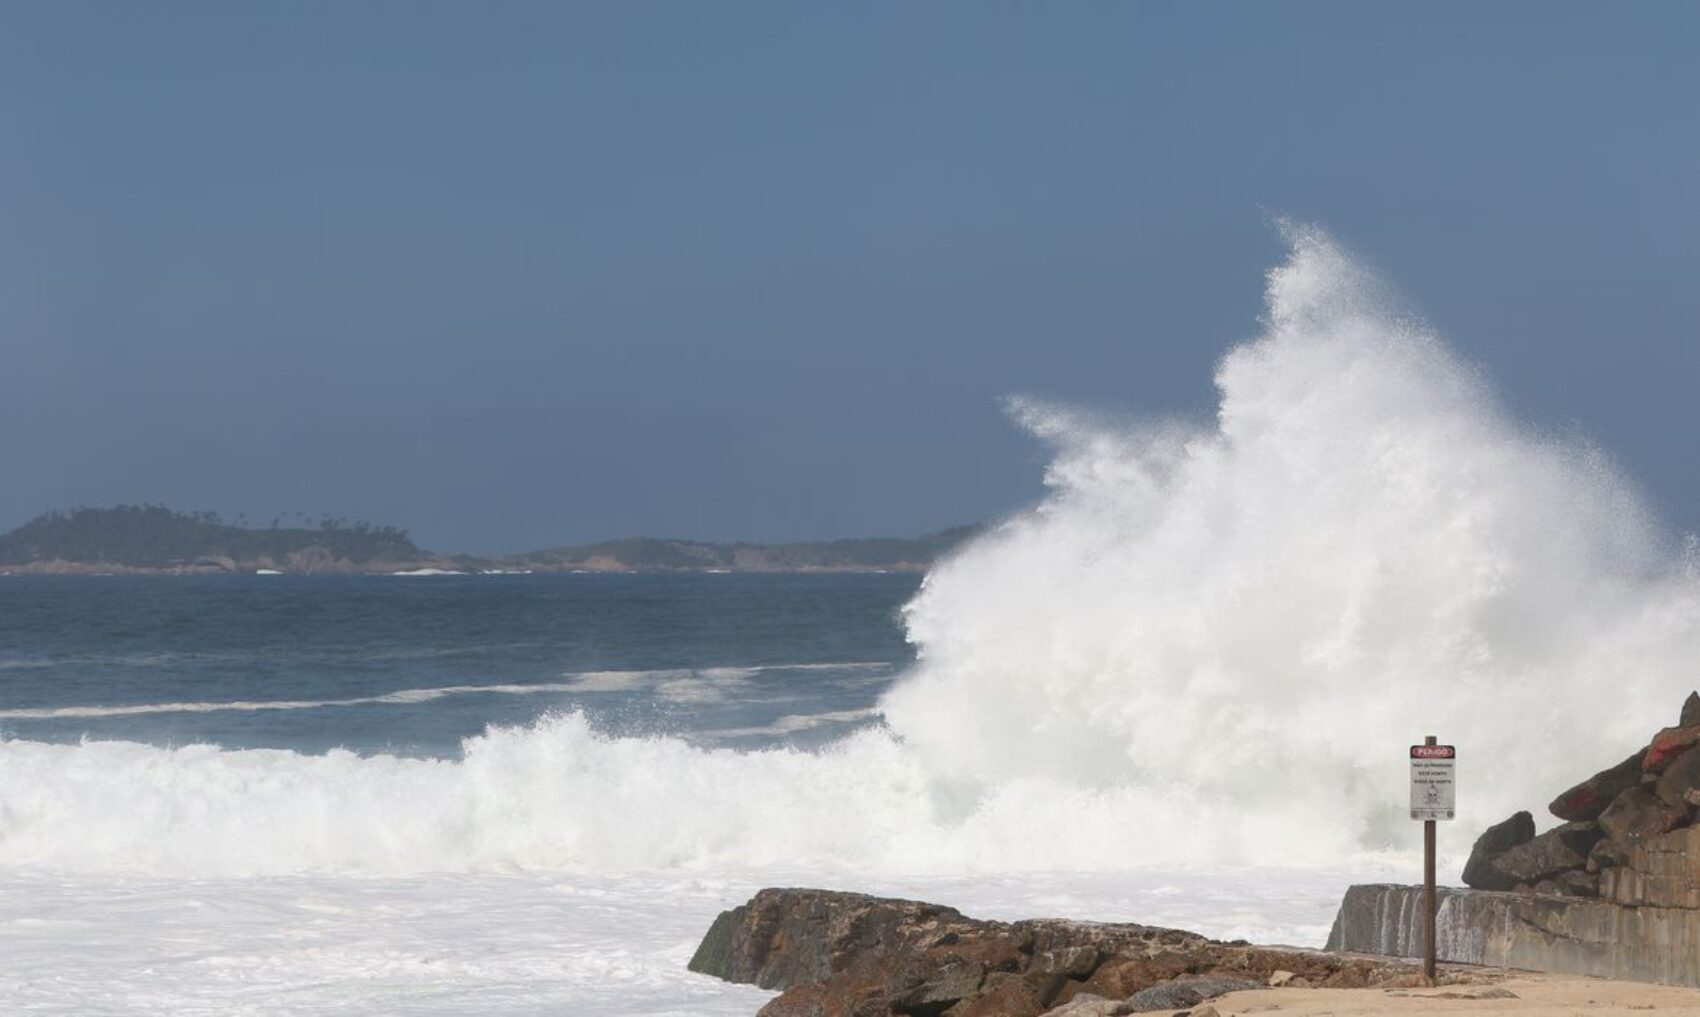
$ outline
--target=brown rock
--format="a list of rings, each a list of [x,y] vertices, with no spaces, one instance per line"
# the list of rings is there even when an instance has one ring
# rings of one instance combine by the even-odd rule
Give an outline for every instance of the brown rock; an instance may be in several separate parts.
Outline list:
[[[1172,1011],[1192,1007],[1206,1000],[1235,991],[1263,988],[1263,981],[1222,975],[1190,976],[1161,983],[1141,991],[1127,998],[1128,1012]]]
[[[1056,973],[1072,979],[1084,979],[1093,974],[1102,958],[1100,951],[1094,946],[1080,946],[1046,951],[1035,956],[1030,967],[1044,973]]]
[[[1055,1007],[1045,1012],[1045,1017],[1119,1017],[1130,1012],[1123,1001],[1114,1000],[1083,993],[1067,1003]]]
[[[1571,870],[1554,877],[1552,882],[1557,884],[1560,893],[1571,896],[1594,898],[1599,896],[1599,879],[1597,875],[1578,870]]]
[[[1072,1003],[1079,999],[1091,999],[1099,997],[1100,993],[1088,991],[1084,983],[1080,981],[1068,981],[1062,985],[1050,1002],[1051,1007],[1055,1008],[1064,1006]]]
[[[1644,786],[1637,786],[1620,794],[1599,818],[1599,826],[1619,847],[1630,848],[1644,840],[1666,832],[1680,824],[1687,816],[1687,807],[1666,804]]]
[[[1589,873],[1597,873],[1605,869],[1623,864],[1627,857],[1627,850],[1614,842],[1609,837],[1601,840],[1591,849],[1584,870]]]
[[[1037,1017],[1045,1011],[1046,1004],[1036,996],[1023,977],[1007,973],[995,973],[988,978],[981,995],[963,1001],[945,1012],[945,1017]]]
[[[1700,787],[1700,745],[1696,745],[1678,755],[1658,778],[1653,791],[1661,801],[1673,806],[1686,806],[1686,792]]]
[[[1493,889],[1509,889],[1519,884],[1538,884],[1568,870],[1583,868],[1589,853],[1601,837],[1600,825],[1590,822],[1572,822],[1559,826],[1499,855],[1490,866],[1498,885]]]
[[[1547,832],[1559,839],[1573,851],[1585,857],[1593,848],[1605,835],[1597,822],[1569,822],[1554,828]]]
[[[1205,997],[1227,989],[1219,986],[1263,985],[1277,969],[1314,983],[1359,986],[1378,984],[1410,969],[1405,963],[1211,941],[1195,934],[1136,925],[1057,921],[1007,923],[972,920],[951,909],[911,901],[883,900],[862,895],[798,889],[761,891],[749,903],[721,914],[691,961],[694,970],[786,990],[760,1011],[763,1017],[1031,1017],[1065,1005],[1081,1014],[1123,1012],[1128,1000],[1159,985]]]
[[[1598,875],[1572,871],[1561,876],[1559,880],[1573,895],[1587,897],[1599,897],[1599,880]]]
[[[876,898],[864,895],[817,890],[768,889],[759,892],[748,903],[718,916],[689,963],[690,970],[773,989],[823,980],[869,954],[913,951],[974,932],[984,924],[966,918],[952,908],[918,902]]]
[[[1094,946],[1105,957],[1113,955],[1144,955],[1170,951],[1188,951],[1212,942],[1196,933],[1134,924],[1081,922],[1062,920],[1028,920],[1015,923],[1010,928],[1013,933],[1026,937],[1024,951],[1036,955],[1051,951],[1082,946]]]
[[[1212,973],[1231,974],[1263,982],[1278,970],[1291,971],[1295,976],[1292,985],[1301,981],[1333,988],[1361,988],[1381,985],[1389,978],[1404,974],[1409,969],[1390,969],[1380,960],[1346,957],[1336,953],[1319,953],[1312,951],[1244,946],[1217,952],[1209,969]],[[1202,966],[1194,966],[1193,972],[1205,970]]]
[[[1043,1004],[1050,1006],[1065,1002],[1082,987],[1081,981],[1069,979],[1067,975],[1060,972],[1048,972],[1036,966],[1031,968],[1022,975],[1023,980],[1035,997]]]
[[[1700,741],[1700,724],[1663,729],[1654,738],[1647,748],[1642,761],[1642,770],[1647,773],[1659,773],[1687,748]]]
[[[1466,885],[1479,889],[1496,890],[1508,890],[1511,884],[1492,866],[1492,862],[1507,851],[1530,841],[1536,836],[1532,816],[1526,811],[1520,811],[1500,823],[1488,827],[1476,841],[1463,871],[1462,878]]]
[[[1160,954],[1155,956],[1114,961],[1104,964],[1081,986],[1081,990],[1116,999],[1124,999],[1155,984],[1192,973],[1185,958],[1176,954]]]
[[[875,979],[864,979],[851,986],[842,977],[829,983],[817,983],[794,986],[762,1007],[756,1017],[889,1017],[890,1009],[882,984]]]
[[[929,954],[912,959],[887,981],[889,1004],[892,1009],[904,1014],[938,1014],[962,1000],[977,995],[986,977],[987,971],[984,965],[953,955],[939,957]]]
[[[1682,705],[1679,723],[1680,727],[1700,726],[1700,692],[1692,691]]]
[[[1596,819],[1619,794],[1640,782],[1645,750],[1640,750],[1618,764],[1592,776],[1562,793],[1550,803],[1549,810],[1558,818],[1570,821],[1584,821]]]

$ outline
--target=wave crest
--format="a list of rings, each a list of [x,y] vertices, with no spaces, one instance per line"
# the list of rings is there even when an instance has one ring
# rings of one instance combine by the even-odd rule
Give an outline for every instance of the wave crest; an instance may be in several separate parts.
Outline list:
[[[921,663],[881,704],[887,719],[932,773],[981,789],[1037,774],[1079,786],[1185,788],[1201,803],[1231,809],[1242,837],[1256,837],[1290,808],[1326,812],[1350,834],[1342,845],[1325,830],[1270,844],[1282,855],[1405,843],[1403,746],[1431,732],[1460,745],[1460,793],[1466,821],[1494,820],[1619,757],[1670,715],[1694,681],[1700,589],[1629,486],[1594,448],[1537,436],[1508,419],[1479,373],[1388,302],[1387,289],[1318,229],[1288,228],[1292,257],[1270,273],[1265,333],[1225,355],[1216,374],[1221,406],[1212,427],[1116,425],[1024,403],[1019,419],[1056,447],[1045,500],[932,572],[905,614]]]

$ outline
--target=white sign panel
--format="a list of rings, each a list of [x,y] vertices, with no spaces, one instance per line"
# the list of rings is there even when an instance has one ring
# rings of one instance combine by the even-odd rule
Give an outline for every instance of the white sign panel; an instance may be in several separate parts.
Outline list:
[[[1455,747],[1448,745],[1415,745],[1410,748],[1410,811],[1412,820],[1451,820],[1455,818]]]

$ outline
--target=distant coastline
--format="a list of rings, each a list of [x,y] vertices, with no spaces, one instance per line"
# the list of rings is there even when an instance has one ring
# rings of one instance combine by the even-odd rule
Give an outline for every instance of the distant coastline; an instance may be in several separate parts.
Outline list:
[[[725,543],[641,537],[551,548],[499,557],[446,554],[419,548],[404,529],[328,518],[314,525],[256,527],[230,522],[213,513],[182,513],[155,504],[50,512],[0,536],[0,574],[25,575],[339,574],[690,573],[836,573],[919,572],[982,529],[979,525],[962,526],[915,538],[874,538],[782,543]]]

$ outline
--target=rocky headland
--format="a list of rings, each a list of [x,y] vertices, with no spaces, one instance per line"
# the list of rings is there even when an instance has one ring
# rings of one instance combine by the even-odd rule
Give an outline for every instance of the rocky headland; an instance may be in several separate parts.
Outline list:
[[[769,573],[920,572],[980,530],[977,526],[958,527],[915,538],[878,538],[779,543],[718,543],[675,539],[633,538],[559,547],[495,557],[440,553],[420,548],[404,529],[326,517],[314,525],[284,525],[281,519],[260,527],[225,520],[214,513],[182,513],[157,505],[119,506],[46,513],[0,536],[0,574],[32,575],[204,574],[272,572],[291,574],[620,573]]]

